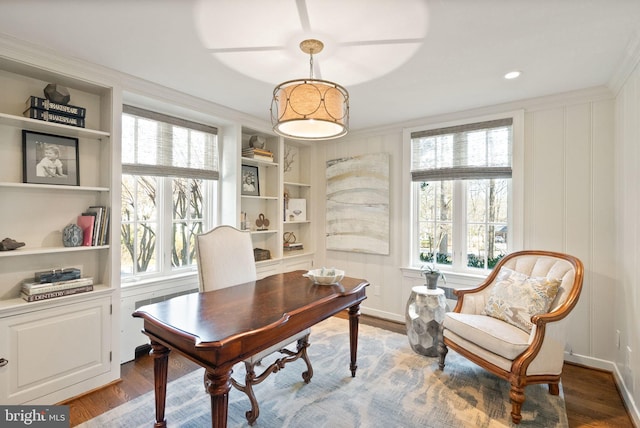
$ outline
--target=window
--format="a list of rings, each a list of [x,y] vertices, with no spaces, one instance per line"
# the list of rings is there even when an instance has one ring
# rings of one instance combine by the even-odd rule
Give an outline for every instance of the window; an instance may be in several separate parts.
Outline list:
[[[216,182],[218,175],[217,128],[207,126],[129,106],[124,106],[122,120],[122,178],[121,275],[124,281],[156,276],[164,276],[183,271],[195,270],[195,235],[213,226],[216,201]]]
[[[509,251],[511,243],[512,187],[513,118],[508,118],[411,132],[410,136],[413,221],[412,264],[417,265],[428,263],[455,272],[466,272],[490,269]]]

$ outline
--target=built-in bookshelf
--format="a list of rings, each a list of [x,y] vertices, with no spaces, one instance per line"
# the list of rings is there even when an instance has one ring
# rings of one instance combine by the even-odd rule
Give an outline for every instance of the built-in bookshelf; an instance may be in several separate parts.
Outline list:
[[[240,181],[240,226],[245,226],[251,231],[254,248],[267,249],[270,253],[270,259],[257,261],[259,273],[267,274],[294,269],[311,268],[315,245],[313,241],[312,222],[311,170],[310,165],[312,148],[308,143],[284,140],[280,137],[246,128],[242,128],[242,149]],[[242,190],[245,167],[253,167],[253,172],[257,170],[259,194],[248,195]],[[264,147],[261,156],[248,157],[251,153],[252,138]],[[260,218],[261,213],[270,221],[267,230],[261,230],[256,221]],[[298,208],[289,211],[289,205],[294,203],[301,204]],[[289,239],[293,246],[286,245]],[[273,263],[281,263],[277,267]]]
[[[280,238],[281,234],[280,207],[281,196],[280,191],[281,176],[280,155],[280,139],[275,136],[245,128],[242,129],[242,144],[243,154],[241,160],[240,186],[241,200],[241,213],[240,226],[248,229],[251,233],[254,249],[269,250],[270,258],[265,260],[260,260],[256,263],[273,262],[281,257]],[[252,149],[258,149],[263,153],[270,153],[270,155],[254,156],[250,158]],[[250,191],[247,191],[247,180],[252,180]]]
[[[283,207],[283,257],[296,257],[313,254],[315,246],[313,241],[312,224],[313,204],[311,178],[311,152],[312,148],[309,143],[305,143],[287,139],[283,143],[283,192],[284,196]],[[294,249],[286,250],[287,244],[293,244]],[[301,246],[296,248],[295,244]]]
[[[66,247],[63,242],[63,230],[90,206],[111,207],[114,196],[112,132],[114,120],[113,89],[107,85],[92,83],[82,77],[72,76],[68,70],[58,71],[49,66],[40,66],[36,57],[31,64],[0,53],[0,86],[4,92],[0,100],[0,151],[4,164],[0,171],[0,239],[10,238],[25,245],[16,249],[0,252],[0,358],[7,362],[0,370],[0,402],[7,404],[48,404],[57,402],[113,381],[119,377],[119,365],[112,361],[113,337],[118,332],[112,314],[118,285],[112,282],[114,249],[108,235],[104,245]],[[77,139],[78,153],[61,152],[61,162],[77,162],[77,185],[25,183],[25,171],[32,166],[23,146],[23,131]],[[94,285],[89,291],[29,302],[21,297],[21,286],[38,272],[69,267],[80,268],[83,277],[93,277]],[[44,97],[43,90],[51,82],[68,88],[72,104],[86,108],[85,128],[24,117],[26,102],[31,96]],[[47,349],[57,349],[53,355]]]

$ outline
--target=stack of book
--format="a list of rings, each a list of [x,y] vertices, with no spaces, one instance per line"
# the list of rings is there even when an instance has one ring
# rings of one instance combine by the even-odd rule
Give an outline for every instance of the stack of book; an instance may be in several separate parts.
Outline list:
[[[91,206],[79,216],[78,215],[77,223],[83,231],[83,246],[98,246],[108,244],[108,237],[110,218],[110,208],[103,206]]]
[[[30,96],[26,102],[26,109],[23,113],[24,116],[29,118],[84,128],[85,124],[86,109],[82,107],[66,104],[60,104],[52,102],[47,99],[34,96]]]
[[[256,159],[271,162],[273,162],[273,153],[267,150],[263,149],[249,147],[247,148],[243,148],[242,155],[243,157]]]
[[[68,269],[53,270],[35,273],[33,281],[23,282],[21,290],[21,296],[25,301],[30,302],[43,300],[80,293],[93,290],[93,277],[81,278],[80,269],[74,268]]]
[[[284,243],[283,246],[283,250],[286,251],[290,251],[303,250],[303,244],[301,243]]]

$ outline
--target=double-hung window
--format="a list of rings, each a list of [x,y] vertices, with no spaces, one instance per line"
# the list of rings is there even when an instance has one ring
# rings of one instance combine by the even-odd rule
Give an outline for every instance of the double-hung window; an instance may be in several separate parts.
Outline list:
[[[509,250],[511,242],[512,186],[513,118],[507,117],[487,121],[412,131],[410,135],[412,198],[412,236],[411,263],[415,265],[426,264],[454,272],[478,272],[492,268]]]
[[[218,148],[216,128],[130,106],[124,106],[122,118],[122,145],[121,274],[123,281],[139,280],[145,278],[166,276],[195,269],[195,235],[211,227],[215,223],[216,185],[218,177]]]

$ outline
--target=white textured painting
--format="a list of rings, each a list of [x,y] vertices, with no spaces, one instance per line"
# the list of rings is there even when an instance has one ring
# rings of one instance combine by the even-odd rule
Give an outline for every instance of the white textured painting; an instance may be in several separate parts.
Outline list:
[[[326,177],[327,181],[326,246],[328,250],[337,250],[364,253],[389,255],[389,153],[377,153],[331,160],[327,162]]]

